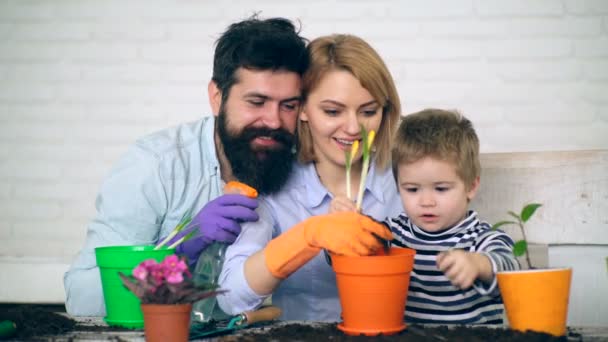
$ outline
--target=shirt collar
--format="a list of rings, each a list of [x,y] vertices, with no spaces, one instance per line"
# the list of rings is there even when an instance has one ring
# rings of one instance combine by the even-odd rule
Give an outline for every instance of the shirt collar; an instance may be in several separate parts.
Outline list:
[[[301,171],[303,177],[301,177],[302,184],[306,189],[306,198],[307,204],[309,208],[313,208],[318,206],[322,203],[325,198],[330,196],[329,192],[321,182],[319,178],[315,168],[314,163],[311,162],[304,165]]]
[[[459,233],[464,230],[466,230],[479,224],[479,220],[477,217],[477,213],[473,210],[468,210],[467,214],[464,219],[455,225],[449,228],[442,230],[438,232],[428,232],[415,225],[410,219],[409,221],[414,231],[418,234],[436,237],[440,236],[445,237],[449,237]]]

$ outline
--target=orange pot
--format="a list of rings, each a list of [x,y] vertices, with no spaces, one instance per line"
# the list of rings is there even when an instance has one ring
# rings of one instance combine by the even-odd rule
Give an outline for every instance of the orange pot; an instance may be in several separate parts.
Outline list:
[[[190,319],[190,315],[192,308],[192,304],[142,304],[141,306],[144,318],[144,331],[147,342],[187,342],[189,337]]]
[[[557,336],[562,336],[566,334],[568,304],[572,272],[572,268],[556,268],[554,269],[538,269],[504,272],[497,273],[498,283],[505,307],[510,327],[516,330],[523,331],[530,330],[547,333]]]
[[[336,255],[332,255],[332,266],[336,274],[337,284],[342,310],[342,321],[337,328],[350,335],[364,335],[373,336],[381,334],[388,335],[398,333],[407,327],[404,321],[404,315],[411,271],[413,267],[415,253],[413,249],[392,247],[388,255],[379,255],[359,257],[351,257]]]

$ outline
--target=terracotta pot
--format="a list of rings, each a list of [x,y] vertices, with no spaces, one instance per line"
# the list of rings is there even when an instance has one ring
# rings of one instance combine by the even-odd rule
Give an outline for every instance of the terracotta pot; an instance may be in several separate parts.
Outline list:
[[[497,273],[498,283],[505,307],[510,327],[516,330],[523,331],[530,330],[547,333],[557,336],[562,336],[566,334],[568,304],[572,272],[572,268],[556,268],[554,269],[538,269],[504,272]]]
[[[144,329],[146,340],[148,342],[187,342],[189,337],[190,319],[190,315],[192,308],[192,304],[141,304],[141,308],[144,316]]]
[[[406,328],[404,321],[404,315],[410,277],[414,262],[415,251],[413,249],[392,247],[388,255],[379,255],[360,257],[352,257],[332,255],[332,265],[336,274],[337,284],[342,310],[342,321],[337,328],[350,335],[364,335],[373,336],[381,334],[388,335],[395,334]]]

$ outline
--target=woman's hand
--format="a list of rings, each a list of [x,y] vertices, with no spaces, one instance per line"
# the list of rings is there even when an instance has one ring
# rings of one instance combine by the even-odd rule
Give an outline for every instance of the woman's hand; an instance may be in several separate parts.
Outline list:
[[[344,212],[356,212],[356,206],[354,202],[347,197],[342,195],[337,195],[331,200],[328,213],[333,214],[331,213]]]

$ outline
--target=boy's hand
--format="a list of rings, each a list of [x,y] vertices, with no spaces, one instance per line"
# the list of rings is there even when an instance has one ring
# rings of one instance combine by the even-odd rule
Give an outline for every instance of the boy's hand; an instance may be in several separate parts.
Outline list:
[[[453,250],[440,253],[437,257],[437,267],[443,272],[453,285],[461,289],[465,289],[470,288],[476,279],[480,279],[487,282],[491,281],[492,277],[492,266],[490,260],[483,254],[467,252],[460,250]]]
[[[356,206],[354,202],[347,197],[341,195],[337,195],[331,200],[328,213],[347,212],[356,212]]]

